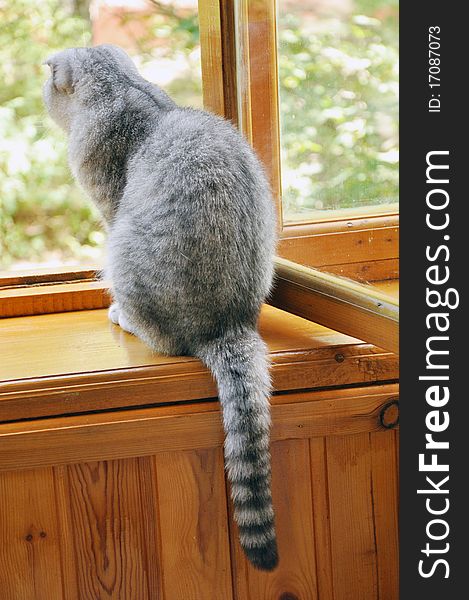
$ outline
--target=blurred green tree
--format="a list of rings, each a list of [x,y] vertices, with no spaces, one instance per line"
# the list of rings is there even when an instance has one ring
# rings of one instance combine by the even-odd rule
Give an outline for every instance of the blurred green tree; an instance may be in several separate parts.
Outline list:
[[[385,204],[397,201],[398,180],[397,159],[397,0],[355,0],[353,14],[347,19],[334,18],[320,19],[313,25],[298,12],[279,15],[279,67],[282,139],[282,169],[285,217],[301,219],[308,211]],[[2,19],[0,27],[0,74],[3,84],[0,90],[0,268],[7,268],[21,261],[41,262],[50,261],[97,262],[104,236],[97,211],[72,181],[66,158],[66,139],[46,115],[42,101],[42,84],[46,76],[42,62],[48,55],[65,47],[91,44],[88,0],[18,0],[11,2],[0,0]],[[192,57],[199,44],[198,18],[195,13],[181,12],[171,4],[150,0],[155,12],[145,15],[147,35],[135,41],[140,63],[144,67],[154,59],[172,61],[181,56]],[[196,68],[189,75],[177,76],[164,87],[181,103],[200,104],[201,80]],[[123,24],[138,16],[131,13],[122,16]],[[154,39],[166,42],[155,46]]]
[[[91,39],[89,24],[83,17],[73,12],[73,6],[57,0],[44,0],[40,2],[29,0],[18,0],[11,2],[1,1],[2,22],[0,28],[0,77],[3,83],[0,89],[0,259],[4,269],[17,260],[41,261],[46,254],[55,252],[65,259],[75,256],[93,256],[92,249],[101,243],[102,235],[97,213],[73,183],[66,161],[66,141],[63,133],[57,130],[46,115],[42,100],[42,84],[47,74],[42,63],[50,54],[67,46],[88,45]]]
[[[46,113],[42,99],[42,86],[47,74],[42,63],[49,55],[66,47],[91,45],[91,31],[87,0],[40,0],[18,0],[11,2],[0,0],[2,19],[0,27],[0,76],[3,84],[0,90],[0,268],[8,268],[22,261],[43,263],[47,262],[98,263],[104,238],[98,212],[73,181],[67,163],[67,143],[64,133],[56,127]],[[199,41],[197,13],[179,12],[171,5],[154,1],[152,13],[143,15],[148,34],[137,41],[139,64],[144,67],[156,59],[170,61],[178,57],[191,58],[190,67],[197,58],[191,56]],[[193,67],[189,75],[180,71],[165,88],[178,102],[201,105],[201,80],[199,70]],[[130,13],[122,15],[122,26],[138,15]],[[152,44],[155,39],[163,41],[158,47]]]
[[[302,215],[313,210],[341,209],[394,203],[398,201],[398,10],[396,0],[357,0],[353,14],[345,19],[327,18],[307,23],[297,13],[281,15],[279,26],[279,64],[283,194],[284,214],[287,219],[301,219]]]

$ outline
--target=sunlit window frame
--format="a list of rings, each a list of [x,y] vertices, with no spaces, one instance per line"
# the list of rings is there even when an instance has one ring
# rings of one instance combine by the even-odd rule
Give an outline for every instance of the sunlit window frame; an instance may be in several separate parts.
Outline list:
[[[234,120],[256,149],[266,167],[277,202],[280,240],[279,254],[283,257],[315,268],[369,282],[398,278],[398,258],[399,212],[378,212],[374,206],[371,214],[348,216],[341,211],[332,219],[309,223],[284,224],[282,216],[281,192],[280,143],[277,49],[277,0],[220,0],[221,44],[219,51],[225,64],[230,65],[218,83],[211,79],[203,82],[208,106]],[[225,98],[211,90],[211,85],[223,87]],[[210,71],[210,64],[204,67]]]
[[[280,189],[280,152],[276,20],[276,0],[199,0],[199,16],[204,107],[229,119],[239,127],[257,150],[269,175],[278,210],[279,238],[278,285],[271,299],[274,305],[396,352],[398,347],[398,306],[375,291],[319,273],[325,271],[368,282],[398,278],[399,214],[376,214],[352,218],[339,218],[313,223],[283,224]],[[0,317],[8,317],[78,310],[103,308],[109,305],[108,285],[100,280],[93,269],[75,268],[57,269],[40,269],[24,274],[11,273],[0,276]]]

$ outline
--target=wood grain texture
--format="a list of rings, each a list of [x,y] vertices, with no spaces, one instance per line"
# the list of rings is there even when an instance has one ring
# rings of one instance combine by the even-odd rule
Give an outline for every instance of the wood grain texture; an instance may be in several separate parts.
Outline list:
[[[221,449],[209,449],[185,452],[157,454],[154,458],[156,466],[158,486],[158,506],[162,540],[161,551],[162,574],[165,600],[200,600],[207,597],[231,600],[232,596],[231,574],[225,482],[223,476],[223,457]]]
[[[199,18],[202,76],[204,108],[221,116],[225,115],[224,89],[221,23],[220,4],[218,0],[204,0],[198,2],[199,10],[198,12]]]
[[[162,547],[164,542],[162,538],[160,516],[159,510],[156,466],[152,456],[142,456],[138,458],[138,464],[141,504],[141,514],[139,522],[141,528],[145,539],[145,550],[146,572],[150,600],[165,600],[163,585],[163,574],[161,561]]]
[[[340,600],[355,600],[362,598],[369,600],[378,599],[378,583],[377,550],[375,537],[372,486],[371,451],[369,433],[363,433],[358,435],[328,438],[326,442],[329,503],[330,516],[332,563],[332,581],[334,597]]]
[[[135,597],[144,600],[150,599],[147,587],[146,574],[148,567],[142,559],[145,555],[145,540],[141,530],[142,512],[139,490],[138,461],[134,459],[123,461],[114,461],[72,465],[68,467],[70,487],[71,510],[70,517],[74,533],[75,561],[78,584],[78,598],[85,600],[96,600],[128,598]]]
[[[341,216],[335,219],[323,219],[312,222],[289,223],[285,225],[280,235],[281,239],[286,239],[331,234],[338,234],[365,231],[394,228],[399,226],[399,213],[391,213],[389,214],[357,215]]]
[[[106,310],[77,312],[0,320],[0,334],[2,342],[0,349],[0,381],[26,379],[77,373],[90,373],[115,369],[127,369],[135,367],[175,364],[199,363],[190,357],[170,357],[154,353],[137,338],[109,322]],[[357,340],[265,305],[260,318],[260,332],[267,343],[271,353],[297,352],[303,350],[312,351],[329,346],[340,346],[356,344]]]
[[[221,39],[223,63],[223,81],[224,103],[224,117],[229,120],[236,126],[238,126],[238,91],[237,68],[237,49],[238,45],[236,37],[235,10],[235,3],[231,0],[219,0],[220,7],[221,27]]]
[[[281,206],[279,201],[281,196],[280,161],[280,136],[279,117],[277,47],[276,30],[276,3],[271,0],[257,0],[247,2],[249,57],[249,75],[251,103],[251,119],[252,143],[265,167],[270,180],[272,190],[278,205],[279,215],[281,219]]]
[[[4,271],[0,271],[0,289],[4,288],[34,286],[41,284],[54,284],[60,282],[70,282],[96,281],[97,267],[90,267],[86,268],[68,267],[40,268],[32,270]]]
[[[80,600],[78,589],[78,581],[79,575],[76,568],[77,561],[75,551],[75,542],[76,536],[71,518],[71,505],[69,471],[67,466],[53,466],[55,494],[57,511],[58,531],[62,572],[63,588],[63,600]],[[81,531],[78,536],[83,539]]]
[[[62,575],[55,496],[53,470],[49,468],[36,470],[14,471],[0,474],[0,597],[4,600],[48,600],[62,598]]]
[[[330,514],[326,446],[326,437],[309,439],[310,451],[310,460],[312,491],[312,510],[315,534],[315,552],[318,599],[334,599],[333,580],[332,545],[330,523]]]
[[[274,507],[276,514],[276,523],[280,561],[277,569],[271,573],[260,572],[249,565],[239,545],[236,528],[232,523],[232,534],[233,550],[236,558],[234,574],[235,597],[247,600],[267,600],[273,598],[294,598],[300,600],[314,600],[318,598],[317,591],[314,533],[312,508],[309,448],[308,440],[292,439],[274,443],[272,447],[272,455],[273,471],[272,488]]]
[[[312,267],[322,267],[347,262],[354,263],[369,260],[371,256],[374,261],[389,259],[398,257],[399,228],[395,226],[386,228],[357,230],[341,232],[334,234],[316,234],[296,236],[291,230],[292,238],[281,238],[279,246],[279,255],[287,259]],[[344,260],[345,256],[349,260]]]
[[[69,414],[76,414],[93,410],[113,409],[181,402],[201,398],[215,398],[216,388],[210,374],[197,362],[191,370],[187,364],[182,369],[177,365],[165,369],[153,368],[132,369],[82,375],[61,376],[41,379],[23,380],[0,385],[0,421],[5,422],[20,419]],[[320,388],[329,386],[368,383],[379,383],[396,380],[398,376],[398,362],[395,356],[365,345],[360,347],[336,346],[333,354],[330,348],[311,353],[305,352],[275,355],[272,371],[275,390]]]
[[[277,308],[285,308],[301,317],[310,319],[327,326],[333,322],[337,329],[352,336],[361,336],[377,346],[399,355],[399,320],[346,302],[342,299],[337,299],[290,282],[286,283],[282,278],[277,281],[277,292],[275,300]]]
[[[210,402],[193,405],[180,404],[135,410],[44,419],[37,421],[8,423],[0,425],[0,471],[61,464],[142,456],[174,449],[183,450],[222,446],[223,438],[218,402]],[[272,440],[331,435],[336,436],[381,430],[380,412],[390,399],[396,397],[397,385],[389,385],[370,388],[304,393],[273,397],[272,415],[273,419]]]
[[[236,93],[237,97],[237,123],[241,132],[251,145],[253,145],[252,122],[252,103],[251,80],[248,8],[249,4],[247,0],[241,0],[233,4],[234,12],[233,18],[235,42]]]
[[[171,357],[153,354],[142,342],[109,322],[105,311],[96,310],[0,320],[0,421],[108,409],[216,397],[216,387],[210,374],[200,362],[190,357]],[[389,381],[398,379],[398,360],[393,354],[269,306],[264,306],[260,320],[260,331],[269,346],[274,387],[278,391]]]
[[[399,353],[399,304],[397,299],[373,287],[364,285],[348,279],[343,279],[331,274],[318,271],[276,256],[275,261],[275,275],[274,292],[270,302],[277,307],[326,326],[332,325],[340,331],[349,335],[361,336],[368,341],[397,354]]]
[[[275,257],[274,261],[275,269],[275,279],[293,283],[316,293],[329,296],[334,299],[363,309],[372,312],[378,316],[398,319],[398,294],[389,295],[383,288],[389,288],[391,284],[385,281],[380,286],[376,285],[370,286],[320,270],[307,267],[280,257]]]
[[[396,461],[396,436],[393,431],[393,435],[370,433],[372,475],[372,488],[374,529],[376,533],[376,543],[378,574],[378,591],[380,600],[392,600],[399,596],[399,565],[398,558],[399,554],[398,523],[398,465]]]
[[[352,279],[365,284],[379,284],[387,280],[399,280],[399,259],[386,259],[379,261],[368,260],[368,261],[352,263],[345,263],[334,265],[328,265],[324,267],[319,267],[320,270]]]
[[[107,284],[99,281],[86,281],[82,282],[63,283],[54,285],[43,285],[23,287],[17,287],[0,289],[0,318],[11,317],[97,309],[109,306],[110,298]]]
[[[68,449],[55,450],[50,457],[53,467],[21,471],[21,452],[18,447],[16,466],[11,460],[8,473],[0,473],[0,576],[3,600],[168,600],[213,598],[223,600],[358,600],[397,600],[397,493],[396,431],[376,429],[377,415],[357,435],[352,412],[363,394],[376,397],[386,390],[374,387],[361,390],[339,390],[279,396],[276,400],[272,450],[273,492],[280,551],[280,566],[273,574],[261,573],[247,564],[237,541],[236,527],[232,523],[222,457],[222,437],[208,439],[209,448],[193,447],[193,430],[199,427],[194,418],[185,423],[186,445],[163,429],[164,451],[159,452],[147,429],[118,433],[111,461],[107,459],[106,445],[95,434],[78,439],[68,428]],[[30,443],[21,433],[41,429],[52,444],[56,419],[9,424],[10,433],[20,439],[23,453]],[[88,425],[104,426],[126,415],[127,423],[145,420],[145,412],[132,410],[120,415],[104,414],[88,415]],[[194,406],[170,406],[157,409],[179,418],[191,411],[212,411],[210,402]],[[98,461],[82,461],[80,443],[95,443],[102,456]],[[296,425],[282,432],[282,421],[297,407]],[[135,457],[127,457],[126,439],[133,436]],[[337,413],[338,394],[342,394],[342,414]],[[68,452],[68,465],[60,466],[63,452]],[[308,425],[311,407],[315,407],[314,419]],[[385,386],[388,393],[396,394],[395,386]],[[346,427],[341,427],[337,418],[345,418]],[[40,450],[33,445],[28,449],[37,455]],[[151,430],[158,430],[160,425],[154,422]],[[0,442],[0,456],[6,456]]]

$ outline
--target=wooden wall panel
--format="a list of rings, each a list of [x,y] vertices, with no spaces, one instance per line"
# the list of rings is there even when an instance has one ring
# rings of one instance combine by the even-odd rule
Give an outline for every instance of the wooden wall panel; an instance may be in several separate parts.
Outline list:
[[[145,539],[146,574],[148,583],[149,595],[149,600],[164,600],[165,598],[163,587],[163,577],[161,561],[161,549],[164,542],[161,536],[161,531],[158,501],[156,466],[152,456],[146,456],[137,458],[139,471],[141,502],[141,511],[140,522]]]
[[[377,564],[372,489],[370,439],[368,433],[347,436],[331,437],[326,441],[328,486],[331,534],[333,596],[335,600],[356,600],[360,599],[373,600],[378,598]]]
[[[149,595],[147,584],[147,571],[145,537],[141,528],[146,521],[142,517],[142,505],[140,495],[138,461],[134,459],[121,460],[70,465],[67,469],[69,481],[70,511],[69,516],[73,537],[79,600],[104,600],[128,598],[137,598],[143,600],[153,600],[155,595]]]
[[[234,571],[235,598],[245,600],[266,600],[280,598],[294,600],[314,600],[318,599],[317,591],[314,534],[312,508],[309,445],[308,440],[293,439],[274,443],[272,447],[273,474],[272,485],[280,561],[277,569],[270,574],[256,570],[246,560],[239,544],[236,528],[231,519],[232,537],[235,558]]]
[[[60,464],[86,462],[143,456],[158,452],[220,447],[224,441],[218,402],[202,402],[196,405],[180,403],[173,405],[123,411],[114,411],[103,414],[97,413],[17,423],[0,424],[0,471],[24,468],[55,466]],[[281,395],[274,397],[272,404],[272,440],[303,438],[307,439],[313,436],[344,435],[383,430],[379,416],[391,399],[395,400],[396,386],[392,384],[384,386],[345,390],[332,390]]]
[[[54,472],[54,478],[57,514],[61,561],[63,586],[63,598],[60,600],[80,600],[78,589],[78,582],[79,574],[77,571],[77,562],[75,552],[75,534],[70,516],[71,512],[70,482],[68,468],[64,466],[58,466],[53,468]]]
[[[333,567],[332,560],[329,497],[326,448],[326,438],[317,437],[310,439],[310,456],[312,491],[312,510],[314,522],[316,563],[318,597],[322,600],[333,600]]]
[[[379,600],[393,600],[399,596],[399,564],[398,557],[399,553],[398,528],[398,483],[397,479],[398,471],[396,448],[396,437],[393,432],[387,433],[370,433],[372,473],[372,492],[374,512],[374,529],[376,537]]]
[[[162,540],[161,551],[162,574],[165,600],[201,600],[207,598],[231,600],[232,596],[228,526],[223,460],[221,448],[216,449],[158,453],[154,458],[156,466],[158,487],[157,498]]]
[[[0,599],[5,600],[49,600],[62,599],[62,576],[53,472],[51,468],[0,473]]]
[[[14,471],[14,465],[0,474],[0,600],[256,600],[398,600],[397,494],[398,488],[397,431],[379,429],[379,415],[368,407],[367,429],[346,420],[337,422],[337,414],[362,412],[363,390],[336,390],[331,398],[319,391],[307,398],[300,394],[279,397],[274,416],[276,432],[272,446],[274,504],[276,512],[280,559],[279,569],[269,574],[255,570],[245,559],[238,542],[224,473],[221,438],[209,438],[210,448],[182,446],[170,436],[161,451],[147,442],[139,448],[141,455],[126,457],[126,447],[117,448],[110,460],[80,462],[80,457],[64,465],[58,455],[56,465]],[[141,411],[133,410],[121,414],[121,424],[143,418]],[[87,416],[96,427],[100,417],[104,428],[112,420],[111,413]],[[383,388],[367,388],[372,398],[390,393],[387,385]],[[182,419],[189,441],[194,421]],[[181,407],[159,407],[163,412],[176,411],[172,418],[177,420]],[[127,434],[137,440],[144,430],[130,428]],[[44,422],[22,423],[23,427],[41,428]],[[76,433],[70,429],[69,443],[76,443]],[[330,422],[325,423],[323,411],[328,407]],[[61,419],[56,422],[65,436]]]

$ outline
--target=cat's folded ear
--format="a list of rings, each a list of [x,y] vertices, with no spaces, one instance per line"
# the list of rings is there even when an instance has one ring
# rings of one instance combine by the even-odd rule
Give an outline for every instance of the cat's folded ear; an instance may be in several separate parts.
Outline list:
[[[53,55],[46,59],[43,64],[50,66],[54,86],[58,92],[66,94],[71,94],[74,92],[75,84],[72,64],[69,57],[64,52],[60,52]]]

